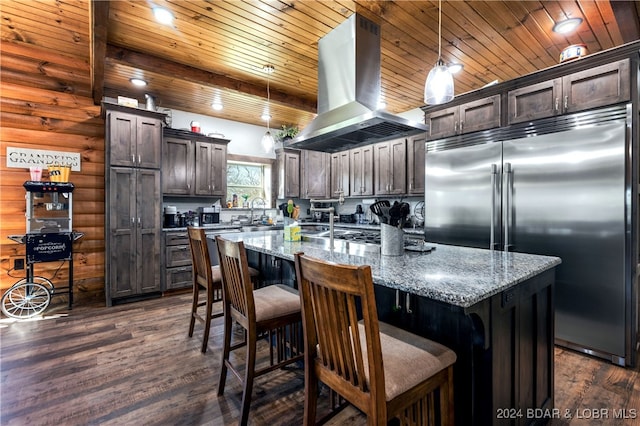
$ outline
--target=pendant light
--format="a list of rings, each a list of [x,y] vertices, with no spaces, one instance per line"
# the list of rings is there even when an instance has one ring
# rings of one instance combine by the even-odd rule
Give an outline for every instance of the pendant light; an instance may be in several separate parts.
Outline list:
[[[438,59],[434,68],[429,73],[425,84],[424,95],[424,101],[428,104],[432,105],[441,104],[451,101],[454,97],[454,86],[452,74],[442,59],[441,54],[441,0],[439,0],[438,36]]]
[[[271,117],[270,112],[270,95],[269,78],[270,74],[274,72],[274,67],[271,65],[265,65],[262,70],[267,73],[267,107],[266,112],[261,117],[267,121],[267,131],[262,138],[261,142],[264,150],[267,154],[268,153],[272,152],[274,147],[274,139],[270,132],[269,123]]]

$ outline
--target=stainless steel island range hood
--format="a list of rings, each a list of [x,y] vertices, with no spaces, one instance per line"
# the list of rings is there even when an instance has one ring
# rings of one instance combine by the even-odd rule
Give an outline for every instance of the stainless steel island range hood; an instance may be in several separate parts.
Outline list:
[[[376,109],[380,99],[380,26],[356,13],[319,40],[318,91],[318,116],[295,138],[286,143],[284,147],[330,152],[335,152],[351,148],[397,138],[427,132],[427,127],[423,124]]]

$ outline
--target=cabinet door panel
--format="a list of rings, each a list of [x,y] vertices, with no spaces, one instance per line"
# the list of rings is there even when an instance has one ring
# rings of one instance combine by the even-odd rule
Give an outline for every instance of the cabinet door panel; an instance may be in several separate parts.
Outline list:
[[[301,198],[329,198],[330,177],[329,154],[324,152],[304,150],[301,152],[302,160],[302,191]]]
[[[406,194],[406,188],[407,165],[406,158],[406,141],[403,137],[402,139],[393,141],[390,142],[391,154],[389,169],[390,173],[389,178],[389,193],[394,195],[399,194]]]
[[[195,145],[195,195],[208,195],[211,193],[212,183],[212,145],[208,143],[196,142]]]
[[[137,208],[139,220],[137,231],[138,236],[137,247],[137,264],[139,292],[160,291],[160,277],[161,218],[160,211],[161,202],[160,181],[160,171],[141,169],[138,171],[137,194]]]
[[[630,100],[629,63],[629,59],[620,61],[586,70],[563,77],[564,112],[569,113],[617,103]]]
[[[465,133],[494,128],[500,126],[500,95],[496,95],[490,97],[460,105],[460,124],[459,122],[460,133]]]
[[[350,172],[350,164],[349,151],[344,151],[331,154],[331,163],[330,167],[331,171],[331,185],[330,196],[334,197],[338,191],[342,191],[344,196],[349,196],[350,194],[349,180]]]
[[[430,114],[427,118],[427,123],[429,127],[429,139],[435,139],[454,135],[458,133],[459,111],[459,107],[455,107],[447,108]]]
[[[279,150],[276,155],[277,159],[277,181],[278,187],[277,198],[295,198],[300,197],[300,152],[293,150]]]
[[[136,228],[137,224],[136,211],[136,169],[116,167],[110,169],[109,176],[109,182],[110,200],[108,204],[109,214],[109,237],[108,246],[110,286],[110,297],[125,297],[135,294],[136,277],[135,264],[136,242]]]
[[[561,79],[554,79],[513,90],[508,92],[508,122],[511,124],[553,116],[559,112],[561,91]]]
[[[137,167],[146,168],[161,169],[162,132],[162,128],[160,120],[146,117],[138,117],[137,126],[137,144],[136,148],[137,162]]]
[[[424,195],[425,185],[424,187],[425,169],[425,145],[426,139],[425,135],[418,135],[420,136],[415,136],[408,140],[407,153],[408,174],[407,181],[407,193],[411,195]]]
[[[367,195],[373,195],[373,188],[374,184],[373,175],[373,169],[374,165],[373,160],[373,145],[350,149],[350,195],[354,196],[358,195],[362,196]]]
[[[227,145],[212,145],[211,160],[211,195],[220,195],[226,197],[227,187]]]
[[[124,113],[112,111],[108,113],[108,132],[109,144],[108,148],[110,153],[109,160],[112,166],[134,166],[136,151],[136,135],[137,117],[133,115]]]
[[[374,144],[374,194],[385,195],[389,193],[389,177],[391,172],[390,167],[390,159],[392,155],[391,145],[387,143]]]
[[[193,176],[193,165],[194,161],[193,146],[192,142],[188,140],[173,138],[165,138],[164,145],[164,149],[162,175],[163,193],[167,194],[182,195],[187,195],[191,193]]]

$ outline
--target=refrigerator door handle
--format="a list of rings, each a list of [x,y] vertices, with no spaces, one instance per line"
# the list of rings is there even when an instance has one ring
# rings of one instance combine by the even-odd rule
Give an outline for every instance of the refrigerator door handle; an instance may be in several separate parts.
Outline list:
[[[511,163],[505,162],[503,172],[505,181],[504,190],[504,208],[503,213],[504,235],[504,250],[505,252],[509,251],[510,243],[510,235],[512,199],[513,173]]]
[[[491,203],[490,226],[490,249],[493,250],[496,248],[496,240],[495,236],[497,213],[496,214],[497,184],[497,179],[498,169],[497,164],[493,163],[491,166]]]

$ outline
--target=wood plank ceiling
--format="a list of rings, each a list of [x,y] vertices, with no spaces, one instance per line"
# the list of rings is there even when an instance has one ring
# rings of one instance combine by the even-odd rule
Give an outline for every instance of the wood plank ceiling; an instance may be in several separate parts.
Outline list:
[[[356,11],[381,24],[382,50],[382,73],[381,90],[389,112],[396,113],[422,106],[424,81],[438,56],[438,1],[284,1],[274,0],[230,1],[138,0],[130,1],[94,2],[94,39],[97,55],[93,62],[96,80],[95,97],[124,95],[144,100],[145,91],[156,96],[158,105],[263,126],[261,115],[267,107],[267,78],[269,78],[271,126],[278,127],[284,123],[304,126],[314,117],[317,91],[317,41]],[[444,61],[462,63],[465,67],[455,78],[455,93],[459,94],[479,88],[495,80],[504,81],[558,64],[561,50],[570,44],[584,43],[590,54],[640,39],[640,2],[580,0],[568,1],[442,1],[442,57]],[[575,33],[561,36],[552,31],[553,23],[569,17],[583,18],[583,22]],[[161,25],[153,18],[151,4],[168,9],[175,16],[171,26]],[[142,77],[150,83],[145,89],[133,89],[129,81],[130,77]],[[262,70],[264,64],[272,64],[276,71],[268,77]],[[214,111],[210,105],[215,99],[225,105],[222,111]]]

